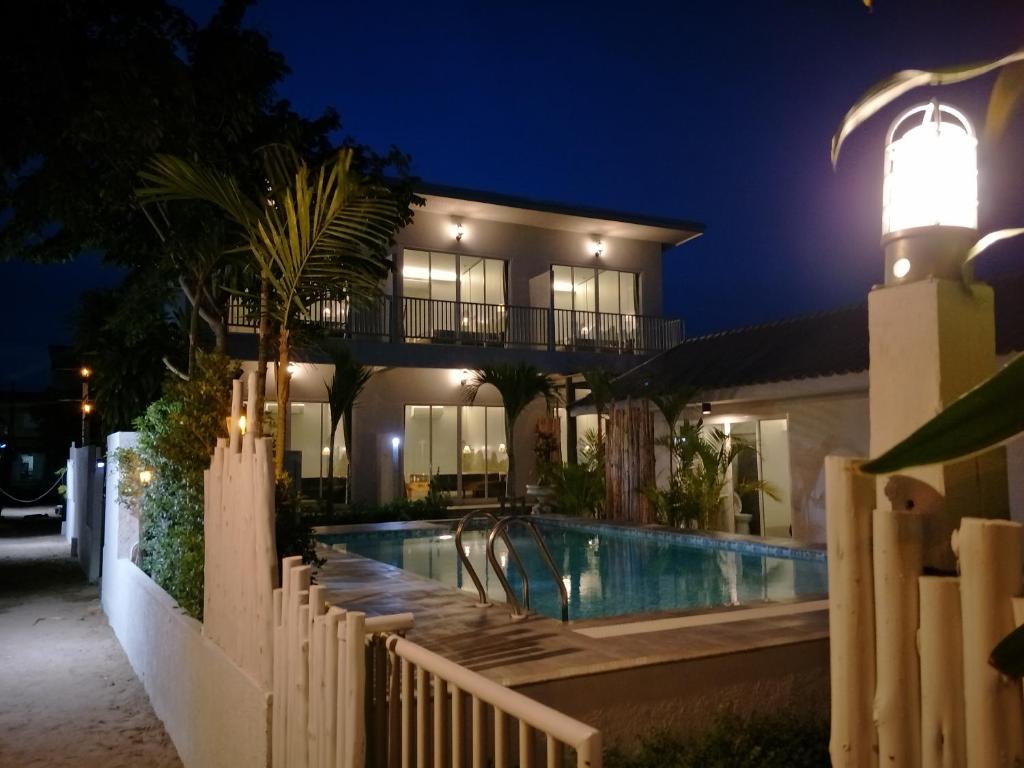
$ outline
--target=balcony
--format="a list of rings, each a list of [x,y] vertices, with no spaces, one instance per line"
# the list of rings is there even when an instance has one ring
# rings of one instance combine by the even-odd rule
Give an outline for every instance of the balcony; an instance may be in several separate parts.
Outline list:
[[[522,306],[486,304],[405,297],[398,299],[385,295],[367,304],[350,304],[348,300],[326,297],[309,302],[307,322],[333,336],[384,342],[529,349],[555,351],[581,351],[623,355],[649,355],[669,349],[680,342],[682,334],[681,320],[659,317]],[[253,311],[239,301],[229,308],[229,325],[233,331],[255,328],[259,323]]]

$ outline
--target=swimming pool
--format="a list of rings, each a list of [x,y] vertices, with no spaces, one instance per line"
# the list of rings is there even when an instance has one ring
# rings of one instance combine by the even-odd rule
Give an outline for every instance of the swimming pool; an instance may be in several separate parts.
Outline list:
[[[560,571],[569,597],[569,620],[593,619],[634,614],[720,607],[818,597],[827,594],[827,572],[824,552],[811,549],[782,547],[740,538],[723,538],[544,517],[534,519]],[[320,534],[318,539],[329,546],[389,564],[476,595],[475,587],[456,554],[450,525]],[[510,535],[529,575],[532,610],[557,619],[561,615],[558,591],[527,531],[516,527]],[[486,561],[485,521],[477,521],[477,527],[464,532],[463,546],[493,602],[504,602],[505,594]],[[510,583],[521,595],[521,581],[515,568],[507,569]],[[499,542],[494,549],[503,566],[508,561],[504,546]]]

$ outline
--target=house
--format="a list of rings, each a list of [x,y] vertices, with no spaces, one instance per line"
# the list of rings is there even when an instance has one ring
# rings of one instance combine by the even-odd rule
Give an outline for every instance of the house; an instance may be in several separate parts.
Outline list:
[[[309,320],[324,336],[298,354],[291,371],[291,424],[287,447],[299,462],[306,495],[322,494],[329,452],[329,415],[325,385],[333,376],[326,352],[331,344],[347,343],[358,361],[377,369],[355,408],[351,467],[340,428],[335,437],[335,476],[352,479],[353,498],[369,502],[422,495],[433,475],[457,502],[471,503],[504,495],[508,440],[516,440],[518,494],[533,474],[534,425],[544,406],[539,400],[522,416],[515,436],[506,435],[500,397],[485,390],[473,405],[465,403],[463,383],[471,370],[485,364],[525,361],[556,377],[562,388],[573,388],[573,374],[599,368],[623,373],[652,355],[672,348],[682,339],[682,322],[662,316],[662,260],[668,251],[703,233],[703,226],[693,222],[569,206],[447,187],[423,186],[418,191],[426,203],[400,233],[391,254],[393,270],[378,301],[357,305],[329,293],[309,306]],[[252,319],[237,311],[232,318],[229,351],[254,371],[255,341]],[[273,371],[267,396],[276,391]]]
[[[695,392],[694,412],[706,423],[755,444],[759,452],[736,462],[733,480],[759,479],[769,481],[781,492],[777,501],[759,492],[742,498],[743,513],[752,514],[751,534],[787,536],[809,541],[825,541],[825,522],[823,460],[829,454],[865,456],[869,453],[868,371],[868,311],[866,303],[687,339],[677,346],[645,362],[618,378],[614,384],[622,393],[640,397],[657,392],[679,390]],[[1024,275],[1003,275],[990,281],[995,293],[996,352],[999,365],[1024,348],[1024,307],[1018,299],[1024,294]],[[1024,520],[1024,437],[1008,444],[1010,506],[1014,519]],[[658,456],[659,467],[663,474],[666,456]],[[571,410],[586,411],[585,402]]]

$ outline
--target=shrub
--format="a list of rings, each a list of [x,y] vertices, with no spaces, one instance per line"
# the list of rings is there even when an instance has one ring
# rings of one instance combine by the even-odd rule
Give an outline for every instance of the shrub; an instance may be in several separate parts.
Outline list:
[[[120,452],[117,458],[125,481],[119,489],[120,495],[142,492],[139,499],[141,567],[192,616],[202,619],[204,550],[203,525],[203,470],[207,468],[218,437],[226,435],[226,424],[230,411],[230,384],[238,366],[221,353],[200,353],[191,378],[187,381],[176,378],[168,379],[161,398],[149,406],[135,424],[139,436],[136,450]],[[141,467],[152,472],[152,481],[144,489],[134,484]]]
[[[610,750],[605,757],[605,765],[609,768],[813,768],[829,766],[828,741],[829,737],[828,726],[824,720],[780,714],[746,719],[730,714],[720,717],[710,729],[690,739],[682,739],[662,734],[647,739],[635,751]]]

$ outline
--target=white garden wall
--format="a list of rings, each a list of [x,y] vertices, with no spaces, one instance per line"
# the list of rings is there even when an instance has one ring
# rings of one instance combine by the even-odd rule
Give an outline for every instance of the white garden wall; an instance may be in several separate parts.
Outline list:
[[[112,460],[107,475],[106,515],[101,592],[102,607],[133,668],[144,685],[154,709],[175,746],[185,768],[233,768],[237,766],[267,766],[270,731],[270,694],[203,636],[201,623],[186,615],[174,600],[129,560],[130,548],[120,535],[120,526],[129,522],[128,514],[117,502],[118,470]],[[117,448],[134,445],[134,433],[118,433],[108,437],[108,456]]]

